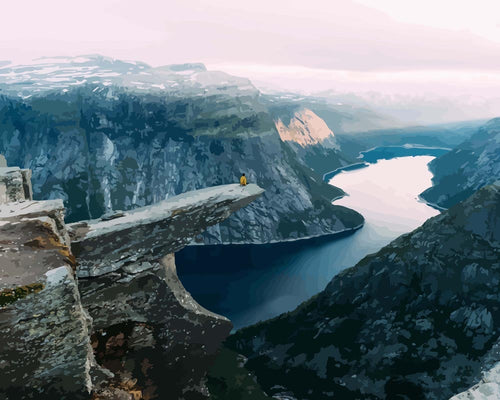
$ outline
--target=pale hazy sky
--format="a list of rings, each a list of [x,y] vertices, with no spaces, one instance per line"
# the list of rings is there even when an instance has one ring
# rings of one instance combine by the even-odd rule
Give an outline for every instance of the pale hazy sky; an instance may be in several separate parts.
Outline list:
[[[500,86],[500,0],[494,0],[244,0],[86,0],[16,0],[2,3],[2,22],[0,26],[0,59],[21,62],[41,56],[70,55],[98,53],[118,58],[140,60],[155,65],[196,61],[231,72],[278,84],[302,86],[312,78],[321,89],[329,80],[356,86],[373,83],[375,87],[389,85],[402,88],[411,85],[431,88],[436,84],[461,88],[487,92]]]

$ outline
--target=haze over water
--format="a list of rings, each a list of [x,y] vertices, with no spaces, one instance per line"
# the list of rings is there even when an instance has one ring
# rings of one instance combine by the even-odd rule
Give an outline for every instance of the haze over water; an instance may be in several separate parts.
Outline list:
[[[417,195],[432,185],[432,173],[428,170],[427,165],[434,157],[428,156],[419,156],[417,157],[404,157],[387,160],[380,160],[367,168],[351,171],[345,171],[333,177],[328,183],[343,189],[348,195],[334,202],[337,205],[342,205],[354,209],[362,214],[366,218],[365,226],[360,233],[368,227],[375,229],[383,236],[386,231],[390,237],[393,233],[400,234],[410,231],[421,225],[425,220],[440,213],[419,200]]]
[[[343,189],[349,195],[333,203],[357,210],[366,218],[365,226],[351,235],[338,239],[305,240],[289,243],[266,245],[251,245],[188,247],[176,255],[179,276],[185,287],[201,305],[231,319],[236,329],[289,311],[323,289],[332,277],[344,269],[354,265],[366,255],[375,252],[400,235],[414,229],[439,212],[419,201],[418,194],[430,186],[432,175],[426,165],[435,157],[419,156],[381,160],[362,169],[341,173],[332,178],[330,183]]]

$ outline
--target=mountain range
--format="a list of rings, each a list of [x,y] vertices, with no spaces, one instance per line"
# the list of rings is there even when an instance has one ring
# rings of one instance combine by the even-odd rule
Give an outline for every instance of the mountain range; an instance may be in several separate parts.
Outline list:
[[[500,283],[500,120],[463,122],[437,126],[402,128],[400,122],[366,103],[350,105],[328,99],[293,95],[262,94],[249,80],[210,70],[200,63],[152,67],[141,62],[119,61],[100,56],[69,58],[44,59],[29,65],[0,64],[0,150],[9,165],[18,165],[23,169],[4,168],[6,195],[10,199],[3,231],[7,244],[16,225],[8,211],[9,206],[24,214],[23,204],[15,200],[24,196],[32,204],[57,204],[57,220],[50,229],[64,226],[61,201],[44,203],[30,200],[64,199],[68,229],[57,257],[65,256],[65,275],[72,286],[71,298],[80,306],[78,321],[86,341],[73,361],[82,367],[78,386],[90,387],[86,357],[93,358],[88,340],[91,327],[82,306],[90,310],[100,336],[91,336],[97,362],[106,364],[121,388],[104,385],[102,390],[156,390],[165,357],[155,353],[157,338],[163,347],[171,345],[170,330],[143,325],[169,314],[173,307],[163,304],[164,296],[150,297],[142,284],[132,287],[129,283],[145,274],[157,282],[157,273],[180,294],[184,290],[176,278],[173,257],[162,254],[161,266],[137,258],[141,253],[154,258],[165,243],[139,221],[154,209],[123,212],[166,200],[182,192],[237,182],[241,173],[265,190],[261,197],[230,216],[223,198],[214,202],[211,189],[188,195],[192,200],[203,193],[201,204],[182,205],[167,218],[190,220],[191,212],[203,212],[203,227],[230,217],[194,239],[197,244],[267,243],[354,231],[362,226],[365,219],[354,210],[330,204],[345,192],[322,181],[324,173],[356,162],[359,152],[374,146],[412,144],[455,148],[431,162],[433,185],[420,196],[443,212],[333,278],[324,290],[292,311],[243,329],[229,337],[206,382],[215,399],[323,399],[411,399],[476,398],[499,387],[500,303],[497,290]],[[129,230],[123,237],[129,242],[117,251],[101,251],[123,243],[93,237],[95,226],[102,228],[102,238],[109,234],[109,226],[120,226],[132,215],[140,216],[136,222],[156,251],[148,251]],[[217,348],[214,343],[199,372],[190,366],[197,349],[187,359],[193,374],[168,370],[186,380],[176,390],[199,398],[207,396],[204,373]],[[36,238],[27,242],[20,236],[15,239],[24,252],[3,254],[10,260],[39,250],[50,241]],[[163,233],[173,244],[169,253],[188,243],[185,221],[174,236],[162,224]],[[127,313],[110,319],[117,300],[122,305],[143,304],[131,313],[138,325],[131,330]],[[11,286],[21,284],[14,274],[7,274],[12,283],[3,294],[4,300],[22,308]],[[188,318],[181,308],[175,318],[201,329],[197,304]],[[149,353],[142,353],[143,343],[130,338],[149,330],[159,336],[146,344]],[[180,359],[185,359],[185,330],[174,328]],[[14,317],[7,322],[17,341],[26,338]],[[132,368],[140,379],[130,379],[127,357],[142,363]],[[230,331],[229,321],[216,315],[224,328],[216,343]],[[234,184],[224,190],[262,191],[254,185],[243,189]],[[149,307],[152,297],[161,304],[161,314]],[[154,381],[148,378],[151,360],[157,367]],[[123,285],[122,297],[116,297],[115,286]],[[41,219],[31,235],[45,228]],[[42,286],[28,286],[45,296]],[[78,280],[73,278],[76,255]],[[36,342],[36,351],[48,351]],[[162,395],[170,389],[161,385]]]
[[[63,198],[67,211],[67,223],[152,204],[182,192],[215,185],[237,182],[243,172],[250,182],[258,182],[266,191],[262,198],[234,215],[222,224],[209,229],[196,241],[208,244],[229,243],[265,243],[338,233],[358,228],[363,224],[363,217],[352,210],[331,204],[332,199],[343,195],[343,191],[326,184],[297,153],[293,143],[281,140],[275,125],[279,118],[262,98],[260,92],[246,79],[208,70],[201,64],[188,64],[153,68],[141,63],[117,61],[98,56],[64,60],[44,60],[41,64],[0,68],[0,75],[0,153],[4,153],[9,164],[32,169],[34,197],[38,199]],[[339,165],[349,163],[349,157],[341,155],[341,149],[335,144],[335,152],[329,155]],[[311,136],[323,135],[322,127],[310,123]],[[328,141],[336,142],[332,132]]]

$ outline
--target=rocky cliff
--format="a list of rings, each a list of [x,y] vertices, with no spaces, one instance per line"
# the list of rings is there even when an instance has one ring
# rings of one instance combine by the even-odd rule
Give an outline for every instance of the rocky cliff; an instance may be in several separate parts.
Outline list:
[[[434,175],[433,180],[433,186],[425,191],[421,195],[424,199],[441,207],[447,208],[463,200],[480,188],[500,179],[500,117],[489,121],[468,139],[448,153],[432,161],[429,166]]]
[[[2,198],[0,207],[0,399],[118,399],[129,400],[165,398],[186,399],[203,399],[209,396],[205,383],[205,373],[213,360],[221,342],[229,333],[232,326],[230,321],[199,306],[185,290],[177,277],[173,253],[185,246],[191,239],[209,226],[219,223],[260,196],[263,191],[257,186],[225,185],[183,194],[144,208],[69,225],[64,224],[64,206],[61,200],[32,201],[27,179],[29,172],[3,166],[0,170],[0,180],[4,185],[9,198]]]
[[[207,230],[200,240],[207,244],[228,243],[260,243],[294,239],[334,233],[359,226],[364,221],[357,212],[331,204],[331,200],[344,192],[326,184],[297,155],[289,144],[281,140],[268,106],[248,80],[210,71],[200,65],[190,65],[153,68],[143,64],[124,63],[92,56],[81,61],[7,69],[0,79],[0,86],[9,97],[0,97],[0,152],[4,152],[10,165],[20,165],[33,171],[33,192],[36,199],[62,198],[67,209],[67,222],[96,218],[116,210],[128,210],[152,204],[183,192],[217,185],[237,182],[241,173],[245,173],[250,182],[258,184],[267,190],[262,197],[221,224]]]
[[[295,111],[290,110],[288,111],[294,113],[286,118],[286,113],[278,113],[275,122],[276,127],[283,142],[287,142],[295,152],[298,158],[302,160],[305,164],[321,175],[343,166],[357,162],[356,157],[348,154],[353,152],[343,150],[349,146],[345,139],[337,137],[330,129],[324,120],[311,110],[307,108],[300,108]]]
[[[325,290],[290,313],[239,331],[228,339],[228,346],[247,357],[246,367],[254,372],[266,392],[279,398],[294,399],[384,399],[445,399],[481,381],[478,385],[458,398],[466,398],[471,393],[486,393],[496,385],[495,365],[500,360],[497,343],[500,335],[500,300],[498,294],[500,279],[500,181],[480,190],[468,199],[426,222],[419,228],[398,238],[375,254],[366,257],[355,266],[335,276]]]

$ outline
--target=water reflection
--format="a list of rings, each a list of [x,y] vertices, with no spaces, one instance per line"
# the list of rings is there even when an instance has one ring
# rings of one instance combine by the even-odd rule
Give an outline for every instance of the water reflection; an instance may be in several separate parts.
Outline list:
[[[334,203],[356,209],[366,218],[365,226],[353,234],[335,239],[325,238],[270,245],[246,245],[191,247],[185,249],[177,254],[178,273],[185,287],[201,305],[215,312],[229,317],[237,328],[290,311],[303,301],[322,290],[335,274],[356,263],[366,255],[376,251],[401,234],[411,231],[439,212],[418,200],[418,194],[431,185],[432,175],[426,165],[434,157],[426,156],[381,160],[366,168],[340,173],[329,182],[350,194]]]

